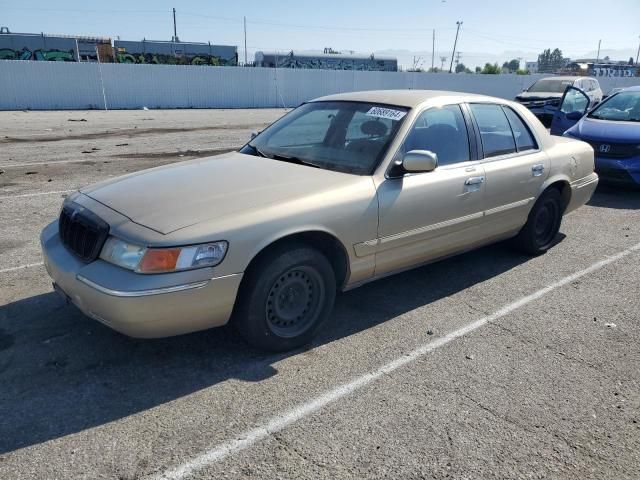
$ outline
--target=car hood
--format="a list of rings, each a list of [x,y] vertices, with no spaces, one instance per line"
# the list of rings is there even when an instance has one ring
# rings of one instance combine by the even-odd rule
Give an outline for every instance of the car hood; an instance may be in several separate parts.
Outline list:
[[[524,100],[528,101],[535,100],[551,99],[560,98],[563,96],[563,93],[545,92],[522,92],[516,96],[516,100]]]
[[[228,154],[177,163],[139,172],[104,182],[82,189],[82,193],[127,217],[132,221],[160,233],[165,234],[206,221],[240,213],[248,210],[275,204],[347,186],[363,180],[360,176],[326,170],[233,152]]]
[[[567,133],[584,140],[605,141],[620,143],[640,143],[640,122],[609,121],[603,120],[593,119],[585,117],[573,127]]]

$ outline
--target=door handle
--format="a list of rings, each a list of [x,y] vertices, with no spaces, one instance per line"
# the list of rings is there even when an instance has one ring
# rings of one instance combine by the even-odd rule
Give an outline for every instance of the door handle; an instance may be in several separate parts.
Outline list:
[[[541,176],[543,175],[544,171],[545,168],[543,164],[537,164],[532,166],[532,174],[534,177]]]
[[[469,186],[472,185],[479,185],[485,182],[485,177],[483,176],[478,176],[476,177],[472,177],[468,178],[465,182],[465,185]]]

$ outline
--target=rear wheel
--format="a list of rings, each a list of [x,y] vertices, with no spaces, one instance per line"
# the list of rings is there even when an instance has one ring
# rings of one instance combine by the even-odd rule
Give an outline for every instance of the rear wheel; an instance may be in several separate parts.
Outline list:
[[[545,253],[553,244],[560,228],[563,212],[563,206],[561,194],[556,188],[548,188],[539,198],[529,214],[527,222],[514,240],[516,247],[526,253],[533,255],[539,255]]]
[[[335,274],[327,258],[315,249],[302,245],[285,245],[265,254],[251,268],[241,290],[234,317],[234,323],[239,332],[248,343],[258,348],[273,351],[284,351],[299,347],[311,341],[317,332],[327,319],[332,309],[336,292]]]

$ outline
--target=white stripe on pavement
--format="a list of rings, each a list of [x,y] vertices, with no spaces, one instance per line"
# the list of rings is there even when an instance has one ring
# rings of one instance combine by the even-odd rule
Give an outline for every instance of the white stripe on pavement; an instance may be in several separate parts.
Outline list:
[[[39,262],[37,263],[27,264],[15,267],[0,269],[0,274],[3,273],[11,272],[24,269],[41,266],[45,264],[43,262]]]
[[[157,475],[150,477],[157,480],[182,480],[210,465],[238,452],[248,449],[256,443],[300,420],[313,414],[329,404],[333,403],[374,382],[383,376],[411,363],[445,345],[490,323],[495,321],[561,287],[598,270],[640,249],[640,243],[630,248],[593,264],[586,268],[563,278],[514,302],[509,304],[493,313],[423,345],[407,354],[388,363],[374,371],[365,374],[324,393],[319,396],[271,418],[261,425],[238,434],[233,438],[215,446],[191,460]]]
[[[0,201],[1,199],[20,198],[38,196],[55,194],[59,194],[68,193],[76,191],[77,190],[73,189],[71,190],[54,191],[44,192],[32,193],[28,194],[24,194],[10,195],[0,196]]]

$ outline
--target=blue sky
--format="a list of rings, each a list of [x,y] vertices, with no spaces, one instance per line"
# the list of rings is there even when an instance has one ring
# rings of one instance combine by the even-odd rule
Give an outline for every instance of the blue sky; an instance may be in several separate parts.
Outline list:
[[[457,19],[463,21],[458,48],[463,63],[472,66],[489,61],[500,61],[519,56],[527,60],[535,59],[542,49],[557,47],[573,58],[595,52],[600,38],[604,54],[627,59],[636,53],[640,39],[640,0],[610,0],[606,2],[591,0],[385,0],[261,1],[256,0],[214,1],[197,0],[177,1],[154,0],[93,2],[73,0],[11,2],[2,0],[0,24],[18,32],[37,32],[111,36],[129,40],[152,39],[170,39],[172,35],[171,7],[177,8],[178,34],[182,41],[210,41],[216,44],[238,45],[241,59],[244,55],[242,17],[247,16],[249,59],[258,50],[321,49],[325,47],[362,52],[406,51],[398,54],[404,66],[417,54],[430,66],[432,29],[436,28],[436,55],[451,55]]]

